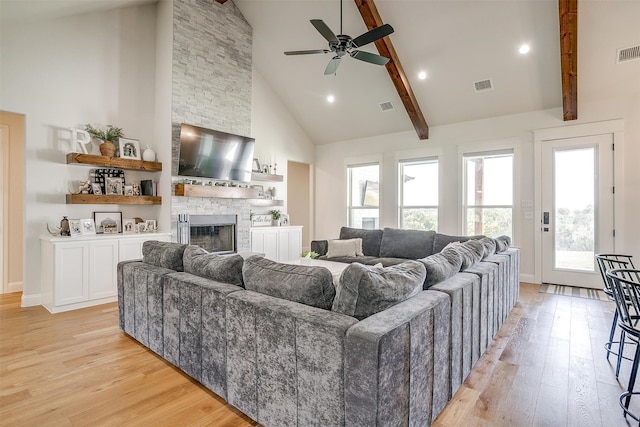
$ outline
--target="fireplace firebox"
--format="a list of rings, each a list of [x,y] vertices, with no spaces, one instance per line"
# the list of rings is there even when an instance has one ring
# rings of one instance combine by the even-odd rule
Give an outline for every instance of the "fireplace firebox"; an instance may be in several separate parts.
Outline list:
[[[179,243],[183,243],[200,246],[209,252],[224,253],[233,253],[237,251],[236,242],[236,228],[237,220],[236,215],[200,215],[178,214],[177,239]]]

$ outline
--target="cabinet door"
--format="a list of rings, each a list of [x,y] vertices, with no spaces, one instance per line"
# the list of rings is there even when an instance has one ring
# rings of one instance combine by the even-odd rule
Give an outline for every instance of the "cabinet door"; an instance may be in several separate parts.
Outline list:
[[[118,240],[114,240],[96,241],[90,242],[89,279],[89,299],[96,299],[117,296],[117,273],[118,251]]]
[[[283,229],[279,230],[278,259],[281,263],[299,258],[301,254],[301,229],[296,228],[294,229]]]
[[[274,261],[278,261],[278,231],[272,229],[266,230],[251,230],[251,251],[254,252],[264,253],[265,258],[270,259]]]
[[[88,286],[89,282],[89,243],[85,242],[74,242],[72,243],[60,243],[55,245],[54,254],[54,269],[55,273],[54,286],[54,306],[63,305],[87,301],[89,298]]]
[[[119,242],[119,261],[123,261],[141,259],[143,258],[142,253],[142,246],[145,241],[152,240],[165,241],[169,241],[169,236],[144,236],[146,237],[141,237],[121,239]]]

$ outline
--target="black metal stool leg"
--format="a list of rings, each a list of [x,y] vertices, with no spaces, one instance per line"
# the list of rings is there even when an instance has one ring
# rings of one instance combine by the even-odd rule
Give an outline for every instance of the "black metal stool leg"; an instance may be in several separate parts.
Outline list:
[[[617,310],[615,310],[609,338],[609,341],[607,349],[607,360],[609,360],[609,356],[612,351],[611,348],[614,342],[615,332],[617,324],[618,314]],[[618,376],[618,374],[616,371],[616,376]]]

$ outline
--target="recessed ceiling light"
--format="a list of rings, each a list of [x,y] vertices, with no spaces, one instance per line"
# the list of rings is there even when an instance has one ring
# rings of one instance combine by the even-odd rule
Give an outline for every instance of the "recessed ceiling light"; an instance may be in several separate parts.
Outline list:
[[[427,77],[427,72],[425,71],[420,71],[418,74],[418,78],[421,80],[425,80]]]
[[[334,95],[328,95],[327,98],[327,102],[332,103],[334,103],[335,99]]]
[[[522,44],[519,48],[519,53],[522,54],[527,54],[530,50],[530,46],[527,44]]]

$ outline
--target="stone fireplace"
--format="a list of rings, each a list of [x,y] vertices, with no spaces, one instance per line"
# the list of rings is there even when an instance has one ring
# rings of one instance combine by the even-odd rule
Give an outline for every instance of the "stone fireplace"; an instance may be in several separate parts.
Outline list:
[[[178,243],[182,243],[200,246],[209,252],[224,253],[230,253],[237,252],[237,219],[236,215],[199,215],[179,214],[177,225],[177,239]]]

